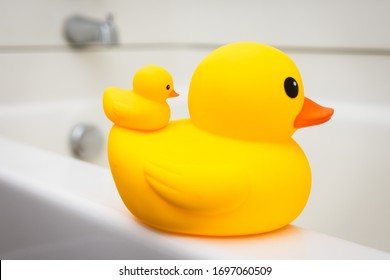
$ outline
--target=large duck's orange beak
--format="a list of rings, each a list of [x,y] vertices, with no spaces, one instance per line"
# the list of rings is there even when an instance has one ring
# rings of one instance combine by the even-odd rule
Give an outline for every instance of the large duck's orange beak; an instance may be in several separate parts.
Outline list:
[[[316,125],[321,124],[329,120],[333,114],[334,113],[334,109],[321,106],[308,98],[305,97],[303,106],[298,116],[296,117],[294,125],[295,128],[299,128]]]
[[[170,93],[169,92],[168,98],[176,97],[180,95],[173,89]]]

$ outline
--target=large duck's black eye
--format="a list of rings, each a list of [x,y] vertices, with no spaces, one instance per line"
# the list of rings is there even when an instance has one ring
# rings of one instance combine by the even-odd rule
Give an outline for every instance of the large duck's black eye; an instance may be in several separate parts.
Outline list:
[[[167,90],[170,90],[170,86],[169,83],[166,87]]]
[[[284,88],[286,93],[290,98],[294,98],[297,97],[299,91],[298,84],[294,78],[290,77],[289,77],[285,79],[284,84]]]

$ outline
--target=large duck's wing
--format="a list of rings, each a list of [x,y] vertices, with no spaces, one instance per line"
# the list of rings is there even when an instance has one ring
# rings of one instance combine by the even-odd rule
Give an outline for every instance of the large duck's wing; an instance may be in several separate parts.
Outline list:
[[[148,183],[155,192],[162,198],[175,206],[190,211],[213,214],[222,213],[238,207],[246,199],[250,189],[249,182],[249,178],[244,167],[238,164],[234,166],[224,163],[201,163],[197,164],[185,163],[176,163],[158,160],[149,162],[145,166],[144,174]]]

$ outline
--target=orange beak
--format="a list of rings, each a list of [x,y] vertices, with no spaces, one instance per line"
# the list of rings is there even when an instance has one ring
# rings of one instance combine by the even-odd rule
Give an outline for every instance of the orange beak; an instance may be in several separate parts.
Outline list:
[[[300,113],[299,114],[296,118],[294,123],[294,127],[296,128],[300,128],[310,126],[321,124],[328,121],[334,113],[334,109],[321,106],[308,98],[304,97],[304,103]]]
[[[175,91],[174,89],[169,93],[168,98],[176,97],[180,95],[176,92]]]

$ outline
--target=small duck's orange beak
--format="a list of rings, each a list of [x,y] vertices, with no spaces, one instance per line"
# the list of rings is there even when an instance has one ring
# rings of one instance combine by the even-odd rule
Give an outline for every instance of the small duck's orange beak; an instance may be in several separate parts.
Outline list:
[[[173,89],[168,95],[168,98],[176,97],[180,95]]]
[[[300,113],[298,115],[295,120],[294,125],[295,128],[301,128],[321,124],[328,121],[332,116],[334,112],[334,109],[321,106],[308,98],[305,97],[303,106]]]

